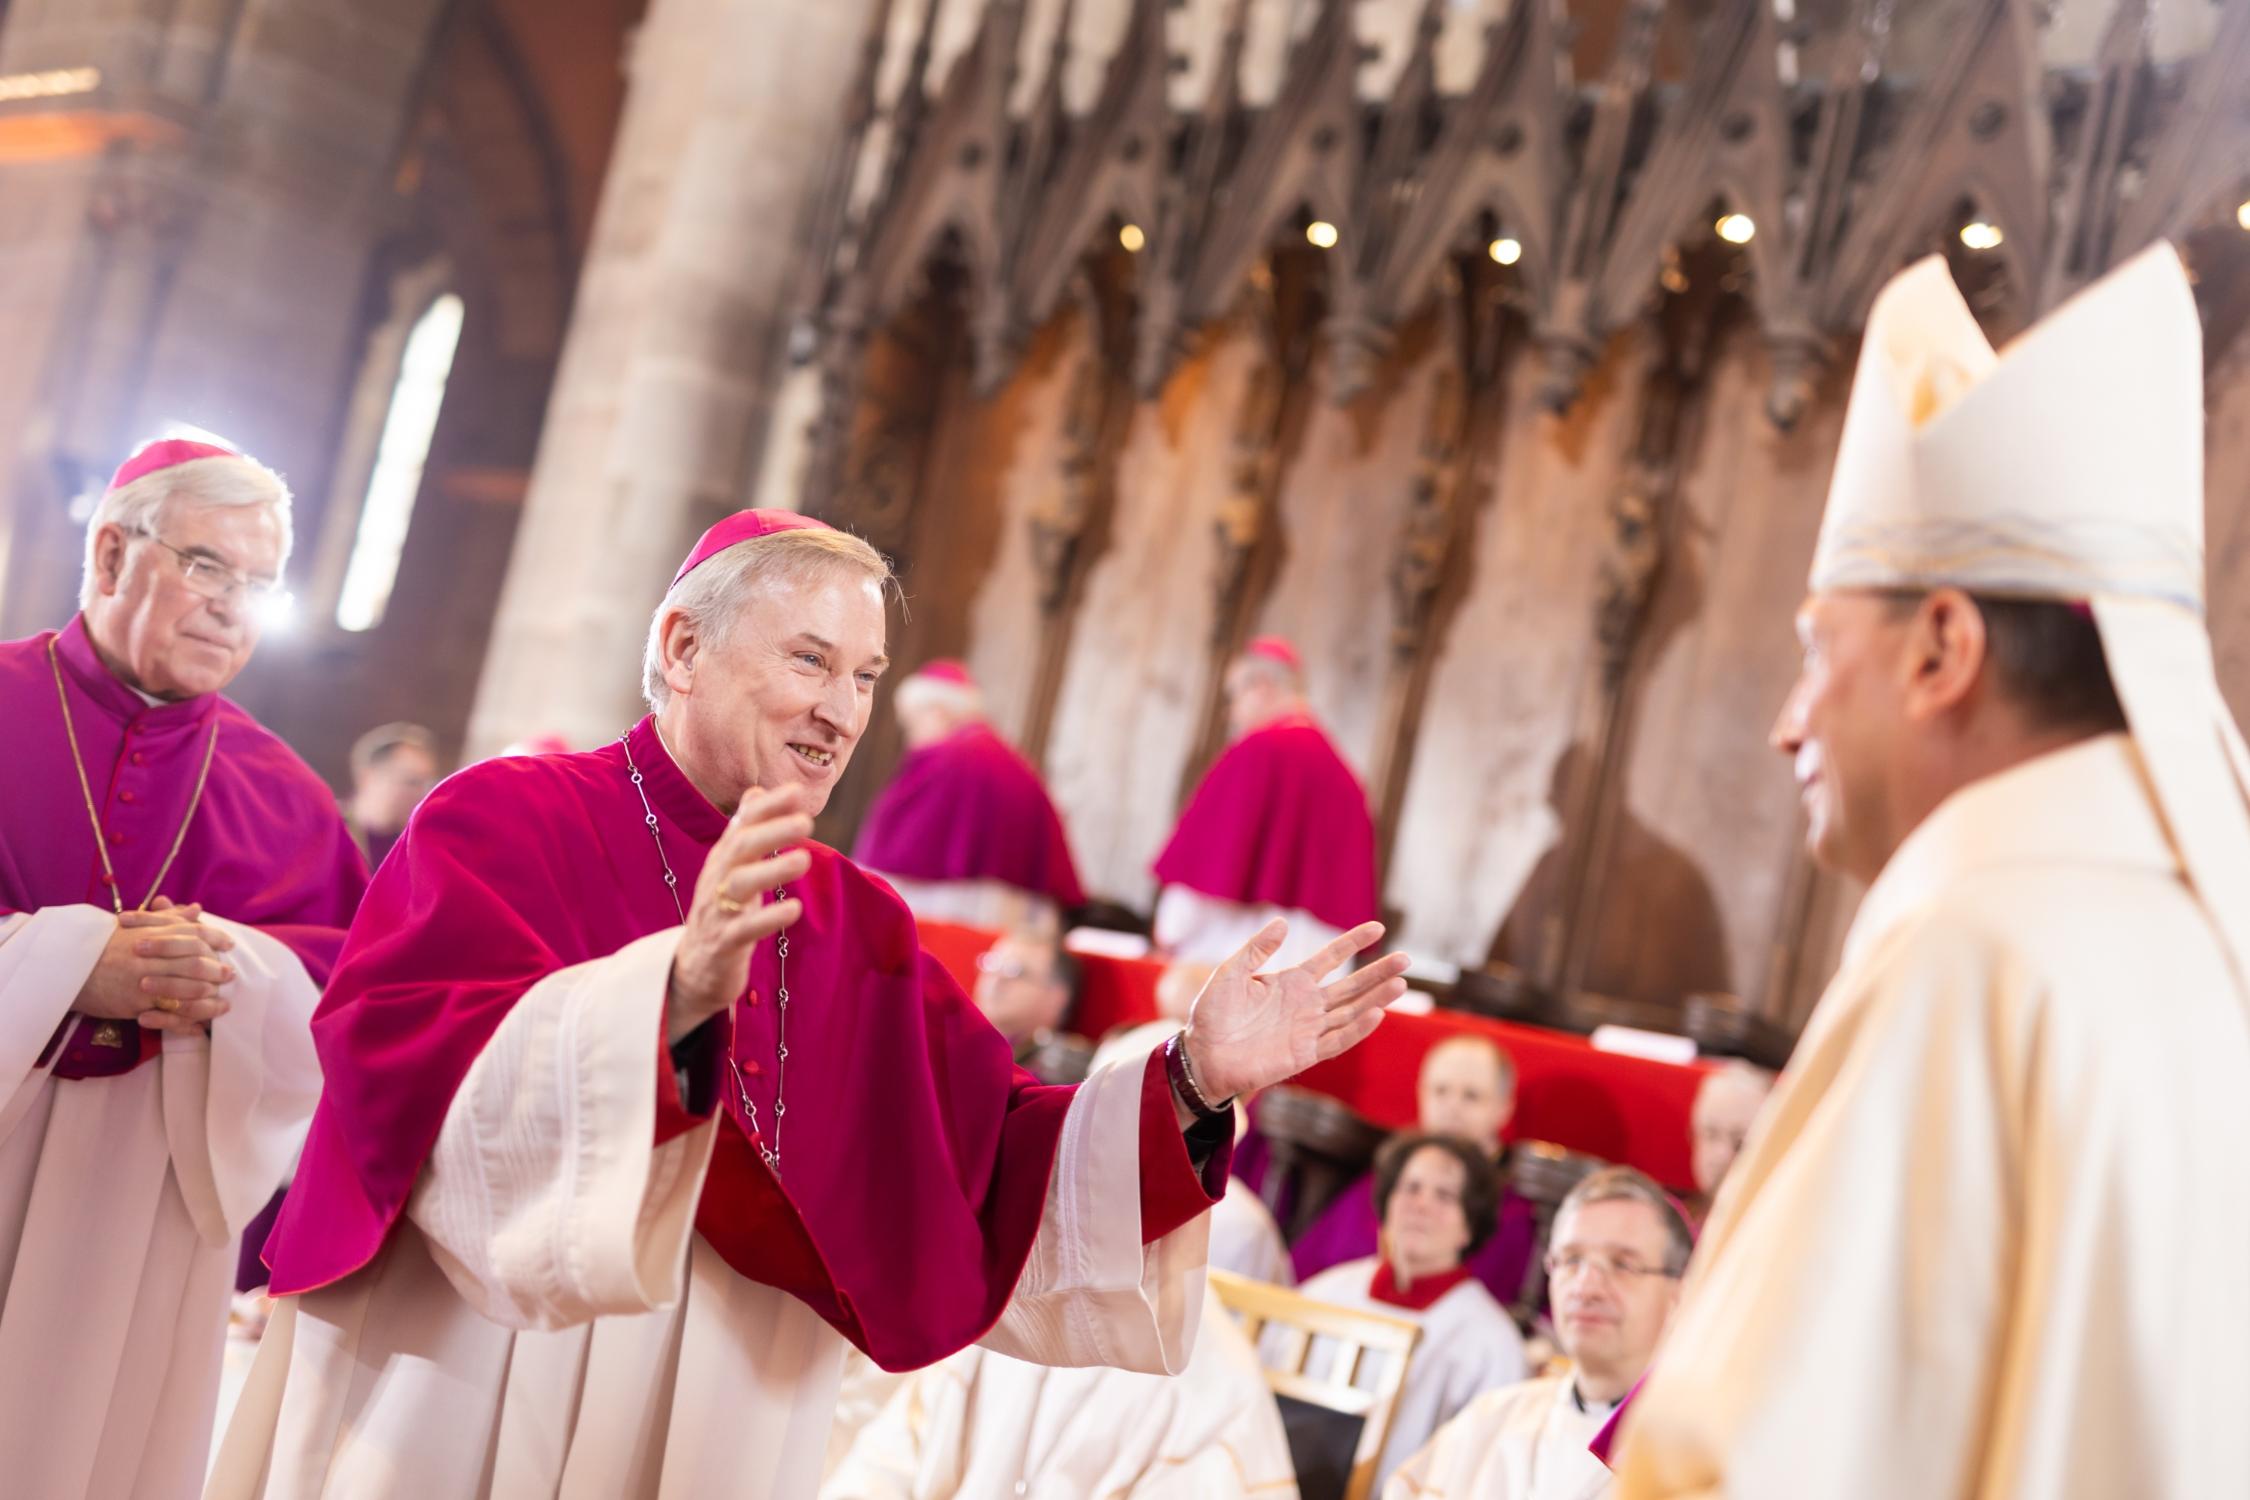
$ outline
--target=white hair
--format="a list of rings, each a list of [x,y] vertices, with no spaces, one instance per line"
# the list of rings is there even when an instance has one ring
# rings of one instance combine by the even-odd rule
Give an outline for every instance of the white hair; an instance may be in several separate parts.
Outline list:
[[[114,524],[128,535],[156,536],[169,506],[175,501],[193,505],[265,507],[278,523],[281,540],[280,561],[285,564],[293,543],[291,492],[281,476],[245,454],[199,458],[148,473],[102,494],[87,525],[80,605],[90,605],[96,596],[98,539],[103,527]]]
[[[855,570],[886,588],[894,582],[890,565],[871,544],[845,531],[795,528],[741,542],[714,554],[671,588],[653,614],[644,649],[643,692],[651,711],[662,711],[672,694],[664,677],[663,634],[668,617],[683,614],[707,647],[725,647],[746,605],[760,591],[776,584],[800,582],[822,572],[840,569]]]
[[[1303,696],[1305,685],[1302,673],[1288,664],[1262,652],[1243,652],[1235,657],[1230,670],[1242,680],[1271,684],[1292,695]]]
[[[1740,1058],[1729,1058],[1720,1066],[1707,1073],[1699,1085],[1691,1110],[1691,1118],[1701,1119],[1708,1104],[1729,1093],[1744,1096],[1761,1103],[1776,1083],[1776,1074]]]
[[[893,712],[901,716],[916,714],[926,707],[943,709],[960,719],[983,718],[984,708],[982,694],[975,686],[917,673],[908,677],[896,689],[893,699]]]

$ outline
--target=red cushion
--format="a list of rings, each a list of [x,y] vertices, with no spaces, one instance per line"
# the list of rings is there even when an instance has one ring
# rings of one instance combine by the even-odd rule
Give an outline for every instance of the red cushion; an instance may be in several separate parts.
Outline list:
[[[1674,1191],[1692,1190],[1689,1120],[1696,1088],[1711,1064],[1680,1065],[1597,1051],[1583,1037],[1440,1009],[1427,1016],[1392,1014],[1364,1045],[1305,1072],[1296,1082],[1341,1100],[1375,1123],[1394,1130],[1414,1123],[1416,1080],[1423,1055],[1441,1040],[1460,1034],[1486,1035],[1506,1048],[1518,1068],[1518,1103],[1508,1137],[1538,1139],[1638,1168]],[[1089,1037],[1155,1018],[1159,962],[1079,953],[1084,978],[1075,1029]],[[973,994],[977,958],[996,942],[999,934],[952,924],[921,922],[924,947]]]

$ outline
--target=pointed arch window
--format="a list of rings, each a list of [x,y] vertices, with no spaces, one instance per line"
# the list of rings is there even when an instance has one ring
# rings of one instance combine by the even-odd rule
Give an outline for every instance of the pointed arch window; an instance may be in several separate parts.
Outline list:
[[[381,622],[393,591],[407,532],[459,343],[465,308],[460,296],[447,291],[433,299],[409,332],[382,426],[336,608],[336,625],[347,631],[366,631]]]

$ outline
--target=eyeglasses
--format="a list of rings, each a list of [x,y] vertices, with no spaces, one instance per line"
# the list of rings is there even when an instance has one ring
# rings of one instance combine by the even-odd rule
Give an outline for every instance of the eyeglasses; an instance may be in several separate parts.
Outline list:
[[[1572,1250],[1547,1253],[1543,1264],[1551,1281],[1556,1281],[1585,1270],[1596,1270],[1614,1283],[1620,1284],[1651,1276],[1677,1279],[1681,1273],[1661,1266],[1648,1266],[1629,1256],[1599,1254]]]
[[[988,951],[976,958],[976,966],[980,972],[1002,979],[1017,980],[1029,976],[1032,971],[1022,960],[1010,957],[1003,957],[994,951]]]
[[[279,579],[254,579],[214,559],[176,547],[149,531],[139,531],[134,534],[150,540],[174,555],[179,564],[183,580],[191,591],[204,598],[220,600],[239,590],[252,608],[261,611],[286,603],[290,596]]]

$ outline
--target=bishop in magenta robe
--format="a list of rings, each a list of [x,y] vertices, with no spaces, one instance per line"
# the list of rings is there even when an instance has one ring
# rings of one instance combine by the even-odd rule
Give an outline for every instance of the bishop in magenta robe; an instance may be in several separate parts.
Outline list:
[[[894,703],[908,746],[890,781],[868,811],[853,850],[854,862],[888,879],[919,917],[1003,929],[1056,919],[1086,901],[1063,824],[1036,769],[983,718],[981,696],[959,662],[929,662],[901,685]]]
[[[208,1451],[238,1238],[287,1175],[320,1087],[308,1022],[367,879],[327,787],[288,748],[221,693],[257,644],[254,596],[273,589],[286,549],[287,490],[265,469],[216,445],[162,441],[121,468],[94,513],[84,611],[61,629],[0,645],[0,720],[10,727],[5,793],[0,795],[0,1450],[8,1493],[52,1499],[182,1496],[200,1484]]]
[[[656,712],[604,749],[472,765],[432,793],[377,876],[314,1026],[328,1086],[267,1256],[280,1304],[214,1468],[211,1497],[357,1494],[795,1497],[817,1484],[847,1340],[889,1370],[923,1366],[973,1343],[1046,1363],[1182,1369],[1200,1310],[1205,1211],[1224,1186],[1232,1119],[1175,1072],[1229,1091],[1357,1041],[1401,988],[1395,958],[1323,988],[1308,969],[1252,979],[1280,931],[1212,981],[1186,1041],[1073,1089],[1039,1086],[918,941],[911,914],[886,885],[771,812],[789,796],[817,806],[865,725],[882,659],[882,560],[862,544],[788,513],[745,512],[713,528],[679,574],[651,630]],[[717,1008],[689,1027],[679,1013],[713,933],[760,932]],[[1380,934],[1368,928],[1323,955],[1331,965]],[[733,817],[705,788],[739,776]]]
[[[1374,829],[1363,787],[1304,701],[1300,660],[1288,642],[1267,636],[1254,641],[1228,672],[1229,718],[1238,735],[1206,772],[1152,869],[1162,888],[1155,918],[1155,944],[1176,958],[1216,962],[1277,915],[1289,921],[1292,938],[1276,962],[1293,963],[1340,932],[1378,916]]]

